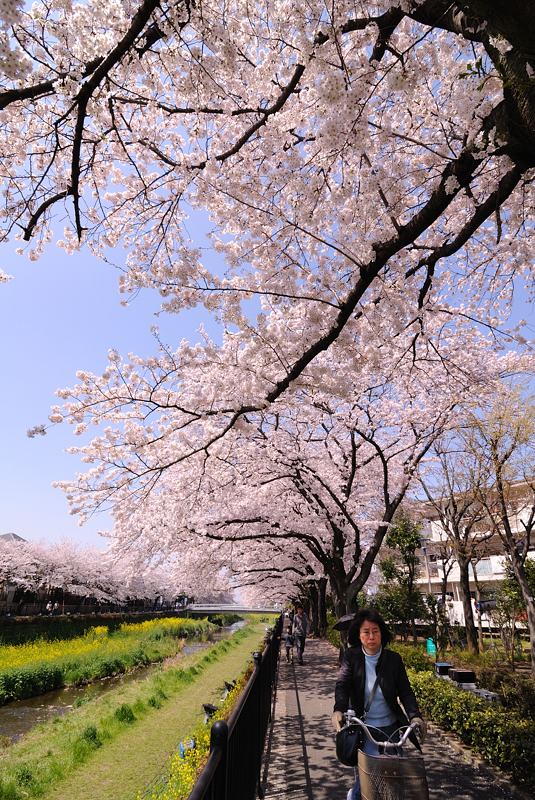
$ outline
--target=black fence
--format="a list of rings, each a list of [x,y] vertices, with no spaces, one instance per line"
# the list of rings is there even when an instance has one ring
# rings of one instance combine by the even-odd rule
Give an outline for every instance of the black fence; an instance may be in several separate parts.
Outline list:
[[[238,703],[228,721],[217,721],[212,725],[209,758],[190,795],[188,800],[254,800],[255,796],[264,797],[260,777],[264,745],[271,716],[272,697],[277,673],[282,623],[280,616],[267,642],[263,652],[254,654],[255,668]]]

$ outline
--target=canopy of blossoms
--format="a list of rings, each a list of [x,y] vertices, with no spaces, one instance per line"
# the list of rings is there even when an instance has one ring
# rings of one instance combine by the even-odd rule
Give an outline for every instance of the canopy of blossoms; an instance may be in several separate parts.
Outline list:
[[[67,222],[59,243],[69,254],[88,246],[98,257],[120,263],[124,297],[146,286],[158,289],[167,313],[201,305],[222,324],[222,341],[164,346],[149,360],[110,352],[108,369],[99,377],[81,369],[76,386],[59,392],[64,404],[52,409],[52,423],[68,419],[82,436],[90,422],[102,427],[97,437],[81,446],[89,471],[66,487],[74,510],[87,514],[107,503],[115,508],[121,538],[127,535],[125,520],[159,495],[159,487],[187,489],[184,476],[216,473],[221,454],[276,417],[279,408],[295,420],[304,396],[319,391],[323,405],[352,409],[366,393],[388,384],[412,412],[422,396],[425,420],[401,414],[402,438],[446,424],[446,415],[506,373],[531,370],[532,350],[519,325],[509,322],[515,288],[534,289],[531,244],[535,155],[535,18],[523,1],[445,0],[338,0],[297,4],[282,0],[214,0],[169,2],[122,0],[36,2],[30,9],[7,0],[0,6],[1,32],[0,145],[3,187],[0,220],[4,238],[16,237],[32,260],[53,240],[58,217]],[[212,257],[189,232],[191,211],[209,220]],[[393,419],[384,409],[383,429]]]

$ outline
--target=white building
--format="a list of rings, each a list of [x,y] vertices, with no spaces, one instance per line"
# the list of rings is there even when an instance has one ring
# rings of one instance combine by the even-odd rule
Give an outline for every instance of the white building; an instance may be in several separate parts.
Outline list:
[[[460,572],[459,567],[452,553],[451,540],[431,504],[427,503],[421,506],[419,510],[426,520],[423,530],[423,545],[419,553],[421,570],[418,582],[422,591],[431,593],[438,597],[442,596],[445,577],[446,574],[446,602],[450,623],[464,625],[464,616],[460,588]],[[497,535],[490,536],[490,530],[481,524],[474,526],[473,538],[477,540],[476,555],[469,569],[469,583],[475,619],[477,615],[475,604],[477,600],[484,600],[492,596],[493,592],[504,579],[507,560],[501,538]],[[524,484],[516,484],[514,494],[516,501],[522,496],[522,502],[517,505],[518,513],[510,515],[513,531],[523,532],[522,519],[526,519],[534,501],[532,490],[528,489],[529,496],[524,500]],[[535,559],[535,541],[533,543],[527,558]],[[482,627],[487,627],[489,623],[487,615],[482,613]]]

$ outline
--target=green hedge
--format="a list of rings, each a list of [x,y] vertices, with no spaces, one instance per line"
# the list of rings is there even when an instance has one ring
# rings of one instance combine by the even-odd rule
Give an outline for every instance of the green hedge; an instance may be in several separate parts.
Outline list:
[[[397,642],[393,642],[389,645],[389,649],[397,652],[401,655],[406,668],[414,670],[418,672],[425,671],[434,671],[434,658],[432,659],[428,656],[425,650],[425,646],[418,646]]]
[[[493,705],[471,693],[456,686],[452,683],[436,677],[430,672],[409,670],[409,677],[420,706],[428,718],[443,728],[455,732],[461,740],[494,766],[510,774],[515,782],[535,791],[535,774],[533,768],[535,761],[535,722],[523,718],[518,714]]]
[[[341,644],[341,640],[339,631],[333,629],[334,624],[336,624],[337,620],[336,616],[330,611],[327,615],[327,628],[326,637],[331,644],[338,650],[339,650]]]

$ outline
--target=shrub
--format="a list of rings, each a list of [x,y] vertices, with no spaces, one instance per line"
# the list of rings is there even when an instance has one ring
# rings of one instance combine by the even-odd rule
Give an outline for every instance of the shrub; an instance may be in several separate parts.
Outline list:
[[[114,715],[116,719],[122,722],[129,723],[129,724],[135,721],[136,717],[130,705],[125,703],[124,703],[115,710]]]
[[[147,701],[149,706],[153,707],[154,708],[160,708],[162,704],[162,702],[160,698],[159,698],[155,695],[150,695]]]
[[[0,673],[0,705],[18,699],[41,694],[46,691],[61,687],[63,683],[62,671],[58,667],[41,664],[18,669],[5,670]]]
[[[331,611],[327,615],[327,627],[326,638],[338,651],[341,645],[340,632],[333,629],[333,627],[337,620],[335,615]]]
[[[16,780],[19,785],[24,787],[28,787],[32,785],[34,781],[34,775],[30,767],[26,763],[22,763],[16,767],[15,772],[15,776]]]
[[[489,704],[481,698],[429,673],[411,670],[409,676],[418,701],[423,711],[435,722],[447,730],[451,730],[458,734],[462,741],[482,755],[487,761],[510,774],[514,780],[530,789],[535,789],[535,775],[532,770],[535,757],[535,721],[523,719],[520,714]]]
[[[501,667],[486,667],[477,670],[478,684],[483,687],[498,694],[502,704],[505,708],[516,711],[528,719],[535,720],[535,682],[533,678],[505,670]]]
[[[83,731],[80,737],[81,739],[90,744],[96,749],[102,745],[102,741],[95,725],[88,725]]]
[[[428,657],[423,646],[417,646],[396,642],[389,645],[389,648],[399,653],[402,657],[404,663],[407,669],[412,669],[418,672],[423,671],[434,670],[434,665],[429,656]]]

